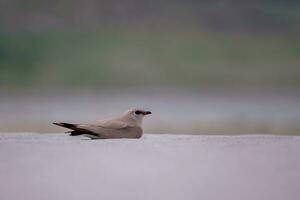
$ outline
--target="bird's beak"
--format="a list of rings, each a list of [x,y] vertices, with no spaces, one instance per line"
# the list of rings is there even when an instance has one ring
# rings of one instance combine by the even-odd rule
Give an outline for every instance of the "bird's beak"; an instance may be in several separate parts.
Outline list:
[[[142,114],[146,115],[153,114],[149,111],[142,112],[144,113]]]

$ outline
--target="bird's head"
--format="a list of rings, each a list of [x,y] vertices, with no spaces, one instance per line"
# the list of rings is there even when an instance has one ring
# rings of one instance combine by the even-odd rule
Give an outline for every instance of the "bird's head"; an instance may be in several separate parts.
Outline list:
[[[125,116],[131,119],[132,120],[133,120],[139,125],[143,124],[142,123],[143,118],[147,115],[152,114],[150,111],[146,111],[141,109],[131,109],[127,110],[124,114],[124,116]]]

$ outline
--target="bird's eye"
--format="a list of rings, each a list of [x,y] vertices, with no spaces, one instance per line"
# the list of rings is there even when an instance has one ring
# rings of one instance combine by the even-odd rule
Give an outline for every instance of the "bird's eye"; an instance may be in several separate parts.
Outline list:
[[[137,115],[139,115],[143,112],[139,111],[135,111],[136,116]]]

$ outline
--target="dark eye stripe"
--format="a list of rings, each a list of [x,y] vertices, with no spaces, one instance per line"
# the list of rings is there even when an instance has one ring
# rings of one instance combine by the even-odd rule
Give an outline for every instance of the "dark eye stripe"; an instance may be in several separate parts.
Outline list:
[[[135,114],[138,115],[142,113],[141,111],[135,111]]]

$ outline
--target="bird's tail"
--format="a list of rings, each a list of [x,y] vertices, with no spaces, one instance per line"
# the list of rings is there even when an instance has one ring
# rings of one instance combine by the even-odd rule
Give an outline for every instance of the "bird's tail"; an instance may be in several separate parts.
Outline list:
[[[85,134],[85,132],[83,132],[74,130],[72,131],[64,132],[70,135],[71,136],[76,136]]]
[[[65,123],[60,122],[58,123],[54,122],[53,124],[59,126],[71,129],[73,130],[77,128],[77,124]]]
[[[67,133],[71,136],[85,135],[95,137],[92,139],[98,138],[100,137],[96,134],[88,130],[82,129],[83,128],[78,128],[78,124],[64,123],[60,122],[58,123],[52,123],[55,125],[67,128],[73,130],[71,131],[65,132]]]

